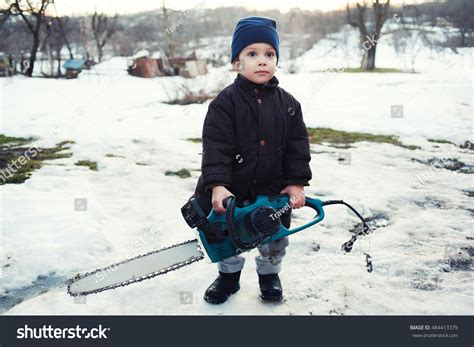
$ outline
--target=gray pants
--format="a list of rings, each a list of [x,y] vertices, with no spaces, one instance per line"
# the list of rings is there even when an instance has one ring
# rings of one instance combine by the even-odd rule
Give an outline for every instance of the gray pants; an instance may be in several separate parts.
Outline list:
[[[278,274],[281,270],[281,264],[286,252],[285,248],[289,245],[288,237],[285,237],[276,241],[265,244],[258,247],[259,254],[255,258],[257,269],[257,273],[261,275],[270,274]],[[238,254],[217,263],[218,269],[220,272],[227,273],[231,273],[240,271],[244,268],[245,258]]]
[[[255,258],[257,269],[257,273],[261,275],[270,274],[278,274],[281,270],[282,261],[286,253],[286,248],[289,244],[288,237],[285,237],[276,241],[265,244],[258,247],[259,254]],[[245,261],[244,257],[240,255],[231,257],[217,263],[218,269],[220,272],[229,273],[240,271],[243,269]],[[281,221],[282,225],[289,229],[291,224],[291,214],[292,210],[291,209],[281,216]]]

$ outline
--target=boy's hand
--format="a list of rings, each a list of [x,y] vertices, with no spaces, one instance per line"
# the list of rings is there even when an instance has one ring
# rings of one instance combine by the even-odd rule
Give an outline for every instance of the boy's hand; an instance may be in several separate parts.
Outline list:
[[[230,196],[234,196],[232,193],[223,186],[217,186],[212,188],[212,206],[214,210],[216,213],[221,214],[225,213],[226,209],[223,205],[222,202],[226,197]]]
[[[303,207],[305,204],[305,197],[304,186],[302,185],[287,185],[280,193],[280,194],[284,194],[285,193],[289,195],[290,199],[290,207],[296,209]]]

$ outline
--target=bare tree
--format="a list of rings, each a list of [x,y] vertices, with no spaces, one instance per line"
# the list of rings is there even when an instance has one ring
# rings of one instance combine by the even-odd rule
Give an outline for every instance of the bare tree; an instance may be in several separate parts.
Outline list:
[[[67,48],[69,53],[70,59],[74,59],[70,42],[68,38],[68,36],[74,28],[70,25],[70,21],[69,17],[65,16],[66,17],[61,17],[57,16],[55,19],[57,25],[54,26],[55,31],[57,32],[62,39]]]
[[[10,16],[14,11],[14,4],[12,3],[6,3],[7,7],[5,8],[1,8],[0,11],[0,28],[7,22]]]
[[[26,76],[32,76],[37,52],[40,45],[40,37],[42,26],[45,20],[45,13],[47,8],[51,1],[52,0],[28,0],[24,2],[20,0],[14,0],[16,1],[6,3],[9,5],[8,10],[10,15],[20,15],[32,35],[33,43],[30,51],[29,64],[25,73]]]
[[[426,26],[420,7],[416,5],[406,5],[404,4],[400,13],[399,22],[400,26],[392,32],[392,38],[397,55],[402,54],[403,63],[405,64],[405,68],[407,68],[406,60],[409,60],[411,67],[411,72],[415,73],[415,64],[417,56],[423,47],[428,46],[432,44],[428,36],[429,32]]]
[[[361,4],[356,3],[356,9],[357,7],[355,18],[351,12],[348,3],[346,7],[347,17],[347,22],[352,26],[358,28],[360,35],[360,43],[365,51],[361,63],[361,70],[375,70],[375,65],[376,49],[378,41],[381,36],[381,31],[384,24],[387,19],[390,6],[390,0],[387,0],[386,4],[381,4],[379,0],[375,0],[372,4],[372,9],[373,19],[371,20],[367,19],[368,8],[365,2]]]
[[[93,34],[96,44],[98,56],[98,62],[101,62],[103,55],[103,49],[106,44],[112,35],[116,34],[117,28],[117,16],[109,17],[105,14],[99,14],[96,10],[92,17],[92,30]]]
[[[185,11],[173,10],[171,1],[164,3],[158,2],[156,10],[121,16],[117,20],[117,31],[106,41],[101,58],[103,61],[110,48],[114,49],[114,54],[131,55],[141,49],[146,49],[152,52],[165,51],[168,56],[180,56],[185,54],[187,50],[196,46],[212,44],[217,50],[217,56],[213,58],[215,65],[227,62],[226,46],[217,44],[221,37],[232,35],[237,18],[254,15],[254,12],[243,7],[230,7],[211,9],[202,8],[197,4],[193,9]],[[318,11],[304,11],[295,9],[288,14],[273,10],[259,13],[264,16],[275,18],[281,31],[285,33],[288,42],[292,42],[294,55],[300,55],[304,50],[313,46],[316,41],[331,33],[338,31],[346,21],[346,11],[333,11],[329,13]],[[69,55],[63,55],[62,59],[72,54],[75,58],[82,54],[88,61],[91,57],[89,52],[94,54],[94,59],[97,60],[97,49],[92,30],[92,11],[91,15],[65,17],[53,18],[52,30],[65,31],[62,52],[69,51]],[[33,43],[30,31],[19,16],[13,17],[8,9],[10,5],[14,7],[15,0],[0,0],[0,38],[0,51],[18,56],[18,61],[25,59],[29,60],[29,53]],[[53,37],[56,33],[52,33],[48,40],[53,58],[57,59]],[[49,0],[48,12],[50,16],[56,17],[53,0]],[[42,22],[39,47],[42,45],[45,33],[45,22]],[[209,33],[218,38],[214,44],[207,40]],[[20,6],[27,6],[27,0],[19,0]],[[21,68],[26,69],[29,65],[27,60]],[[41,0],[28,0],[32,4]],[[45,45],[45,56],[47,56],[47,45]],[[128,30],[120,30],[124,26]]]
[[[51,17],[48,23],[47,29],[48,29],[46,37],[43,46],[46,46],[46,51],[50,64],[50,72],[48,77],[62,77],[61,64],[61,59],[62,61],[61,52],[65,45],[67,46],[69,53],[71,59],[73,59],[72,51],[67,42],[66,34],[66,30],[62,22],[65,18],[61,18],[57,17]],[[56,73],[54,70],[53,56],[55,56],[56,64]]]
[[[453,26],[459,30],[460,39],[459,43],[460,47],[466,47],[466,36],[471,35],[474,31],[474,2],[471,0],[449,0],[446,5],[446,10],[444,13],[445,18],[452,23]]]
[[[42,61],[40,61],[41,65],[41,72],[43,76],[47,76],[50,77],[53,75],[54,65],[51,48],[49,40],[52,33],[52,18],[48,17],[46,21],[45,28],[45,33],[43,41],[38,51],[45,52],[45,46],[46,48],[46,52],[48,60],[50,66],[50,70],[49,74],[45,74],[43,71],[43,66]]]
[[[176,35],[172,39],[173,30],[171,20],[172,15],[176,14],[176,11],[167,8],[165,4],[165,0],[162,0],[163,23],[165,24],[164,32],[166,33],[165,37],[165,46],[164,53],[169,57],[175,57],[176,46],[178,45],[176,41],[177,39]]]

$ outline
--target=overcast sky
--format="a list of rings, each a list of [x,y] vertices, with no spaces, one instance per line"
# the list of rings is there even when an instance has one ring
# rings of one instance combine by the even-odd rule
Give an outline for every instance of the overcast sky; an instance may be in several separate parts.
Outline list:
[[[296,0],[286,1],[264,0],[240,0],[235,2],[219,0],[199,0],[195,1],[187,0],[165,0],[166,6],[175,9],[211,8],[231,6],[243,6],[253,10],[277,9],[283,12],[285,12],[292,8],[298,7],[302,9],[327,11],[345,7],[347,0]],[[127,14],[156,9],[162,7],[162,0],[55,0],[55,6],[52,6],[48,9],[54,13],[56,9],[59,15],[64,15],[92,13],[96,7],[99,12],[114,14]],[[423,0],[405,0],[405,3],[419,3],[424,2]],[[404,0],[391,0],[391,4],[401,4]],[[350,4],[357,1],[349,0]]]

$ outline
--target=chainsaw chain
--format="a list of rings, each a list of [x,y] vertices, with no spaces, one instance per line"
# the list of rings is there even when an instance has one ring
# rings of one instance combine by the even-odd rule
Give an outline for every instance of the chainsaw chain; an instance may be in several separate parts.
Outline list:
[[[73,278],[67,281],[66,284],[68,284],[67,291],[70,296],[83,296],[91,294],[95,294],[103,291],[127,286],[128,285],[155,277],[180,268],[201,260],[204,259],[204,255],[196,257],[192,257],[184,262],[178,263],[157,271],[153,272],[141,277],[133,278],[124,282],[111,285],[102,288],[80,293],[72,293],[71,290],[73,283],[81,279],[105,270],[118,266],[136,259],[141,258],[156,253],[189,243],[197,241],[195,240],[189,240],[182,243],[176,244],[157,250],[128,259],[119,262],[84,274],[78,274]],[[200,251],[199,243],[197,243],[197,247]]]

